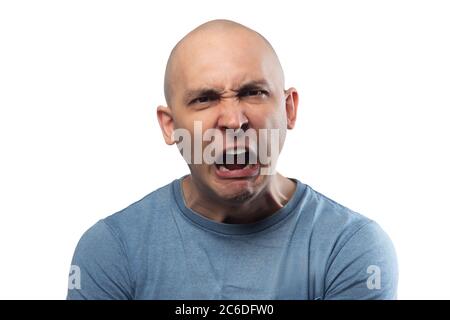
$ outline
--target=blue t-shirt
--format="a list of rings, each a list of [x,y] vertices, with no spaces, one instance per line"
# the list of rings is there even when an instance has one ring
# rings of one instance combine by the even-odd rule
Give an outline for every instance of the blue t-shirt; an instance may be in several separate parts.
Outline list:
[[[333,201],[297,180],[295,193],[284,207],[262,220],[249,224],[228,224],[216,222],[206,218],[187,207],[184,201],[180,178],[150,194],[121,211],[101,220],[84,233],[75,250],[69,281],[68,299],[395,299],[398,279],[396,255],[391,240],[377,223]]]

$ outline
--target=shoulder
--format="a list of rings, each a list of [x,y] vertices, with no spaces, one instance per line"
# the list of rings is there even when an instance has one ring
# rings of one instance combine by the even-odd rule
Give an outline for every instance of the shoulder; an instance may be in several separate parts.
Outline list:
[[[77,289],[69,288],[68,299],[89,299],[98,298],[103,299],[116,298],[127,299],[133,296],[133,289],[135,285],[135,274],[134,255],[142,245],[148,245],[149,241],[144,237],[155,236],[170,209],[171,197],[171,183],[156,190],[122,210],[100,220],[83,233],[78,243],[73,256],[72,263],[79,271],[81,282]]]
[[[354,211],[306,185],[305,199],[303,205],[305,218],[310,224],[312,234],[312,238],[318,238],[332,244],[333,253],[337,252],[344,246],[352,245],[355,239],[362,243],[378,243],[391,244],[390,238],[377,222],[358,212]]]
[[[300,208],[302,218],[310,228],[312,233],[312,239],[332,241],[337,241],[342,243],[348,240],[354,233],[368,225],[375,222],[364,215],[349,208],[326,196],[305,184],[305,190],[302,202]]]
[[[397,279],[397,260],[394,247],[390,238],[377,222],[340,204],[307,186],[305,194],[303,216],[309,227],[310,236],[309,237],[312,256],[317,260],[323,262],[319,268],[324,277],[326,292],[326,297],[331,298],[395,298]],[[371,290],[367,288],[366,281],[374,271],[382,273],[382,290]]]
[[[106,247],[112,243],[123,253],[131,254],[137,250],[143,245],[158,237],[166,224],[170,223],[169,217],[172,203],[172,183],[170,183],[154,191],[123,209],[102,219],[88,229],[82,236],[77,246],[77,251],[86,254],[85,247],[94,254],[100,247],[104,246],[108,250],[113,250]]]
[[[103,222],[107,225],[109,229],[119,237],[125,237],[131,233],[136,234],[136,233],[148,231],[147,229],[164,221],[166,213],[170,211],[171,204],[173,203],[172,186],[173,182],[161,187],[123,209],[103,219]]]
[[[398,266],[396,253],[392,241],[383,229],[376,222],[372,221],[358,229],[348,236],[345,241],[339,243],[328,259],[325,282],[327,299],[396,299],[397,295],[398,273]]]

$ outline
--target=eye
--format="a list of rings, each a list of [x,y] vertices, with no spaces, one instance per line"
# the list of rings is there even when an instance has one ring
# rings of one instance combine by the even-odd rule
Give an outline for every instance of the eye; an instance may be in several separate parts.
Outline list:
[[[242,97],[263,97],[268,95],[268,92],[264,90],[258,89],[253,89],[249,90],[246,90],[240,93],[239,96]]]
[[[202,96],[197,98],[196,98],[192,100],[189,104],[204,103],[211,102],[217,99],[216,97],[210,96]]]

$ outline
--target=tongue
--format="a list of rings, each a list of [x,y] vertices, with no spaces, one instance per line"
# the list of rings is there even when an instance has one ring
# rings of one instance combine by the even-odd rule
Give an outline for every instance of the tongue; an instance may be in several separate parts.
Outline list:
[[[242,169],[247,165],[243,164],[224,164],[225,167],[229,170],[237,170]]]

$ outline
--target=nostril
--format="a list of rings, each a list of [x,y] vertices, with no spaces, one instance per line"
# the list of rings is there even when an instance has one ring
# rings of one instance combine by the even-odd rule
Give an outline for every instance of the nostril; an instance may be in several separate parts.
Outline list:
[[[244,132],[248,130],[249,128],[249,124],[248,123],[244,123],[241,127],[241,128]]]

